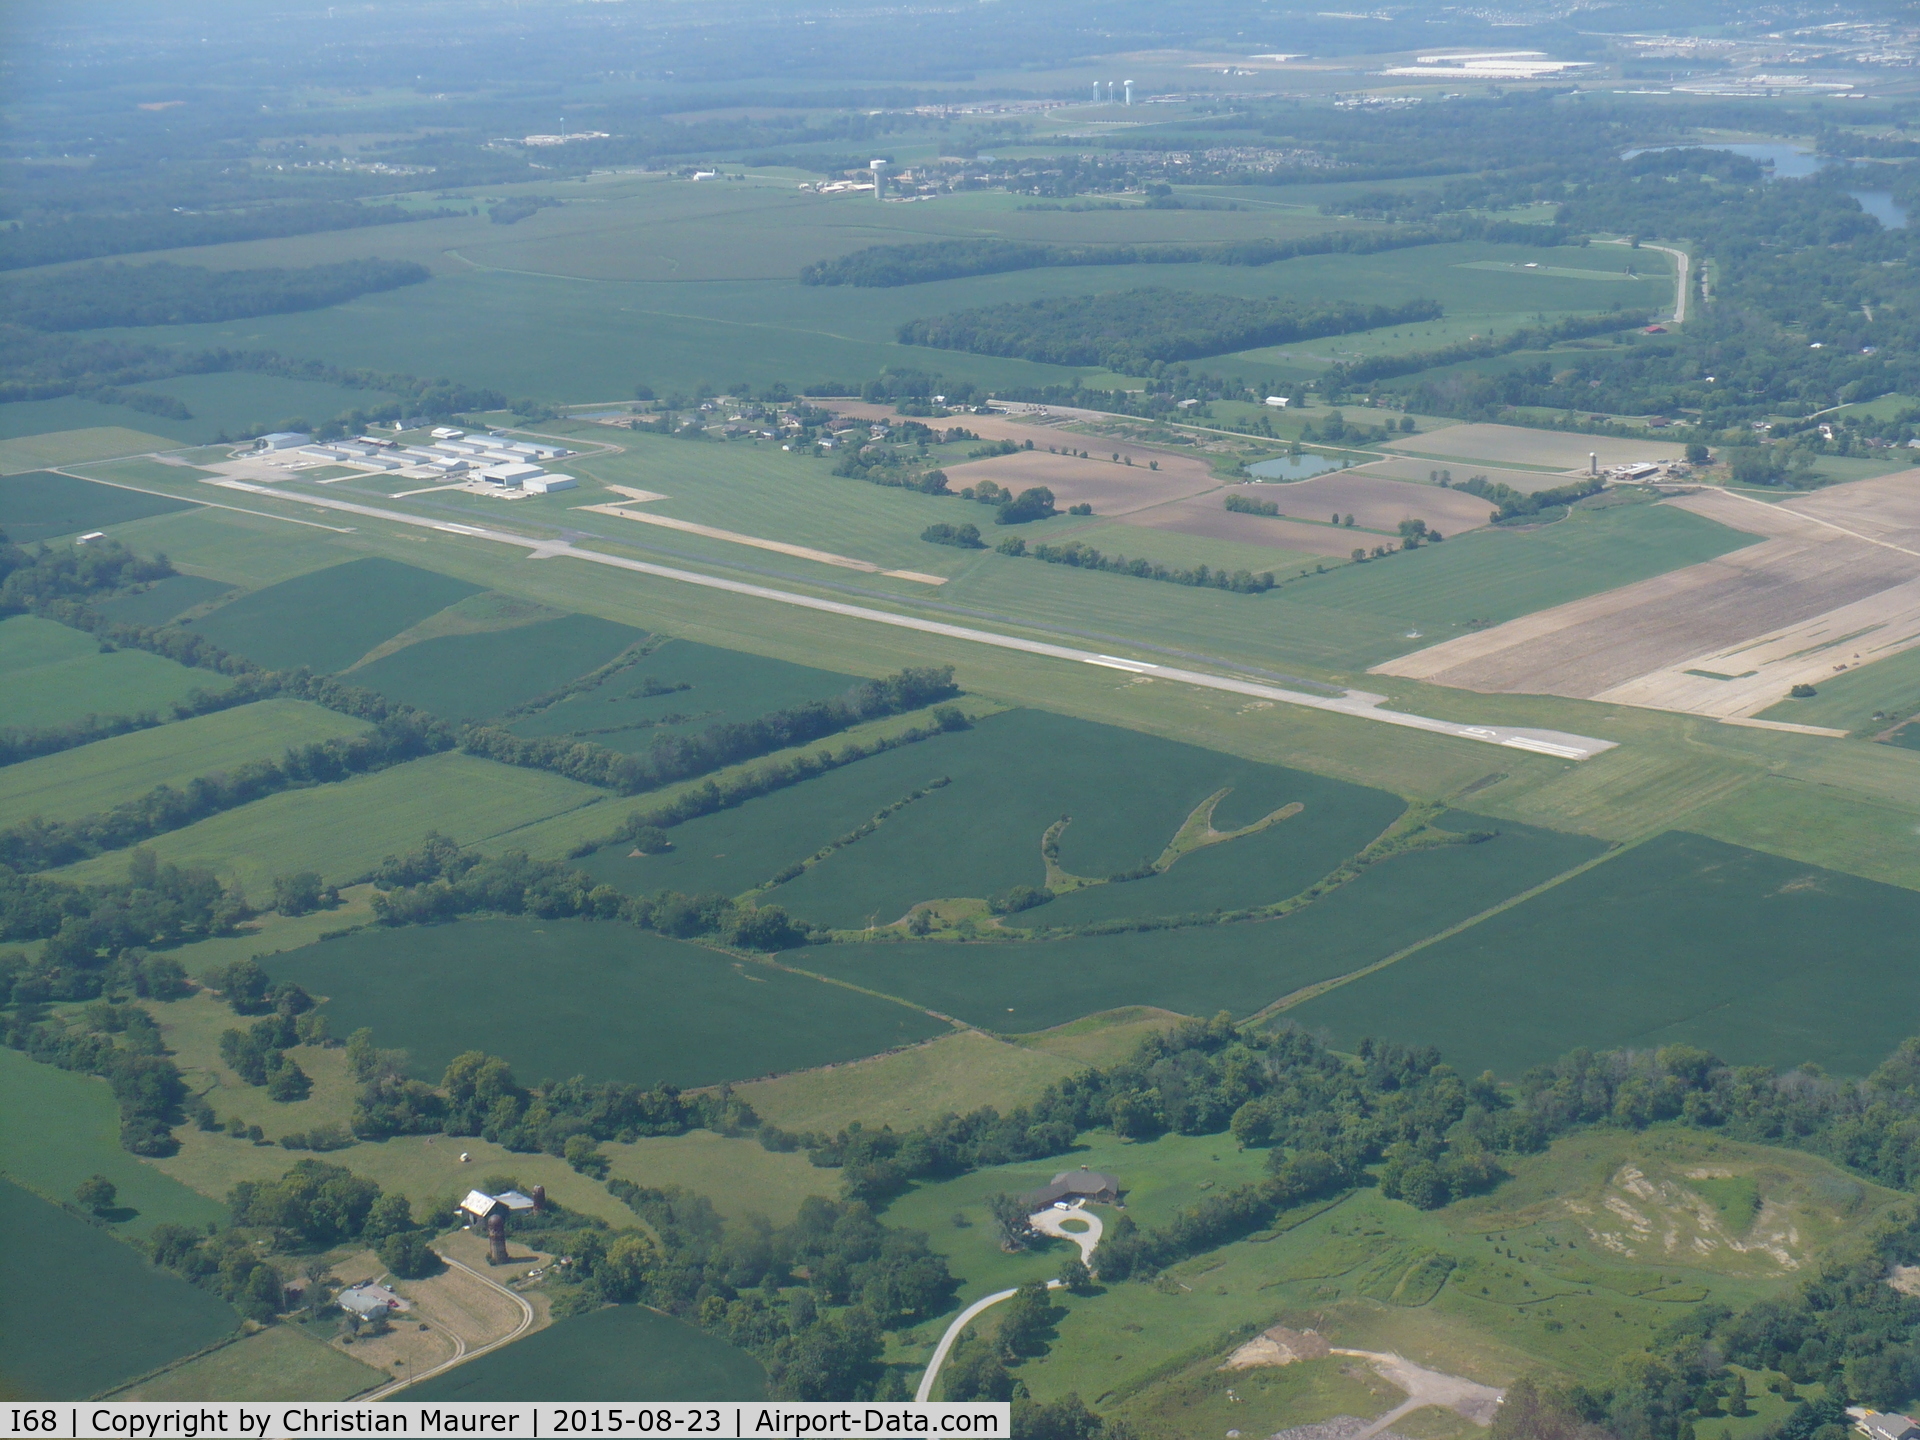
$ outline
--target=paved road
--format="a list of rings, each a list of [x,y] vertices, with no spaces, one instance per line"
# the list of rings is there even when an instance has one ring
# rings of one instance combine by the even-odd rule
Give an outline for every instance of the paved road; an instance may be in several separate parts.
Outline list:
[[[1103,1235],[1104,1228],[1101,1218],[1089,1211],[1077,1207],[1066,1211],[1049,1208],[1032,1216],[1030,1222],[1032,1228],[1044,1234],[1068,1240],[1080,1248],[1082,1261],[1091,1268],[1093,1252]],[[1062,1221],[1076,1219],[1087,1225],[1089,1229],[1077,1231],[1066,1229]]]
[[[1351,689],[1338,697],[1314,695],[1231,676],[1162,665],[921,618],[578,548],[564,539],[541,539],[484,525],[460,524],[303,492],[295,494],[245,481],[226,479],[203,482],[220,488],[524,548],[532,559],[567,558],[869,622],[1207,688],[1576,761],[1616,748],[1612,741],[1552,730],[1465,724],[1380,708],[1387,697]]]
[[[1687,252],[1677,248],[1653,244],[1643,241],[1640,248],[1657,251],[1673,257],[1676,265],[1676,293],[1674,311],[1671,324],[1685,324],[1690,296],[1690,279],[1691,259]],[[1612,244],[1631,244],[1628,241],[1615,240],[1598,242]]]
[[[914,1399],[920,1404],[929,1400],[939,1371],[956,1341],[971,1321],[987,1309],[1016,1295],[1017,1289],[1008,1289],[988,1296],[967,1307],[950,1325],[942,1337],[918,1385]],[[1056,1279],[1048,1282],[1049,1290],[1063,1288],[1063,1282]]]

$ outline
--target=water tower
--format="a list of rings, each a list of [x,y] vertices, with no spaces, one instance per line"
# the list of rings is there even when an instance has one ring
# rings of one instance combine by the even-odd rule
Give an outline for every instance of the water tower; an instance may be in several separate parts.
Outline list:
[[[1093,96],[1093,103],[1097,105],[1101,100],[1101,83],[1097,80],[1092,84]]]
[[[877,201],[882,199],[885,174],[889,163],[883,158],[876,158],[869,163],[874,179],[874,189]]]
[[[1133,102],[1133,80],[1129,78],[1124,81],[1124,104],[1130,107]]]

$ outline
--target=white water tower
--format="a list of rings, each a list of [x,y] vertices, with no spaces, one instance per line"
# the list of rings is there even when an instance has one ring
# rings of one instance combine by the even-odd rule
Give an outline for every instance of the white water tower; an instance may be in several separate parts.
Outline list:
[[[882,199],[885,174],[889,163],[884,158],[876,158],[870,161],[870,166],[873,176],[874,189],[877,201]]]
[[[1133,102],[1133,80],[1129,78],[1124,81],[1124,104],[1130,107]]]
[[[1101,102],[1101,83],[1097,80],[1092,84],[1093,96],[1093,103],[1097,105]]]

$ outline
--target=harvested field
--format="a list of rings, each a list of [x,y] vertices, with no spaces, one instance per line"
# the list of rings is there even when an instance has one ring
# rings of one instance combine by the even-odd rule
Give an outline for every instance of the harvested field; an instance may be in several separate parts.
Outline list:
[[[1491,511],[1487,501],[1463,492],[1352,469],[1283,485],[1268,484],[1242,491],[1250,498],[1277,503],[1285,515],[1325,521],[1335,512],[1354,515],[1356,526],[1393,532],[1402,520],[1418,518],[1448,536],[1487,524]]]
[[[1434,483],[1430,476],[1447,473],[1455,483],[1476,476],[1528,493],[1568,483],[1569,475],[1543,470],[1522,470],[1448,460],[1444,461],[1412,457],[1394,457],[1358,467],[1347,473],[1352,476],[1378,476],[1424,484]],[[1490,508],[1485,501],[1479,501],[1483,510]],[[1579,468],[1585,472],[1584,460]]]
[[[1371,531],[1225,511],[1220,492],[1195,496],[1127,517],[1127,524],[1140,528],[1271,547],[1279,550],[1346,559],[1354,548],[1386,543],[1387,536]],[[1141,553],[1152,554],[1145,545]]]
[[[968,463],[949,469],[949,486],[955,490],[989,480],[1016,493],[1033,486],[1045,486],[1054,492],[1056,504],[1063,509],[1072,504],[1090,503],[1099,516],[1127,515],[1212,490],[1220,483],[1199,460],[1151,451],[1151,458],[1161,464],[1158,472],[1148,468],[1149,451],[1134,448],[1132,465],[1111,461],[1111,442],[1095,441],[1087,443],[1089,450],[1102,443],[1110,448],[1090,459],[1048,453],[1042,449]],[[1086,438],[1069,436],[1071,442]]]
[[[1590,454],[1597,454],[1601,468],[1632,462],[1683,459],[1683,445],[1657,440],[1624,439],[1539,430],[1499,424],[1481,423],[1459,425],[1389,443],[1382,448],[1414,456],[1483,462],[1490,465],[1513,464],[1558,471],[1587,470]]]
[[[1920,469],[1912,469],[1831,487],[1810,496],[1790,498],[1781,508],[1791,513],[1810,517],[1851,530],[1864,537],[1920,551]]]
[[[1493,693],[1549,693],[1720,716],[1745,716],[1776,702],[1792,685],[1920,643],[1920,557],[1866,542],[1779,510],[1704,491],[1671,503],[1734,524],[1764,529],[1776,537],[1712,560],[1445,642],[1377,667],[1387,673]]]

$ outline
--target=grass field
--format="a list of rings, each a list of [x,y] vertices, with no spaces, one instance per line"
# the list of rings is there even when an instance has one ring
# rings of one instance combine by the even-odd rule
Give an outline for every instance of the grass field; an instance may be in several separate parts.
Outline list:
[[[1189,1017],[1152,1007],[1130,1006],[1097,1013],[1057,1027],[1012,1037],[1014,1042],[1075,1063],[1105,1067],[1129,1058],[1144,1039],[1186,1022]]]
[[[641,631],[590,616],[572,615],[515,628],[426,639],[352,670],[352,682],[450,720],[481,720],[539,697],[608,661],[645,636]]]
[[[91,714],[122,715],[161,710],[197,689],[222,690],[230,682],[215,672],[190,668],[145,652],[125,650],[102,654],[96,641],[83,632],[32,616],[15,616],[0,622],[0,709],[0,725],[26,727],[56,726]]]
[[[1908,650],[1820,681],[1817,695],[1803,699],[1787,699],[1759,713],[1761,718],[1874,733],[1888,728],[1896,722],[1920,712],[1920,650]]]
[[[407,1048],[422,1076],[436,1080],[453,1055],[477,1047],[505,1056],[527,1081],[576,1075],[641,1083],[709,1084],[853,1059],[941,1034],[947,1027],[916,1010],[610,922],[511,920],[365,931],[270,960],[270,972],[328,998],[327,1011],[339,1035],[369,1025],[384,1045]]]
[[[735,1087],[737,1092],[765,1119],[787,1130],[833,1133],[856,1121],[870,1127],[885,1124],[907,1129],[945,1113],[965,1114],[988,1104],[1003,1110],[1032,1101],[1051,1083],[1082,1068],[1078,1064],[1043,1051],[1011,1045],[974,1031],[963,1031],[896,1053]]]
[[[1504,824],[1497,838],[1478,845],[1448,847],[1401,856],[1370,868],[1358,879],[1280,920],[1034,942],[950,945],[938,941],[814,946],[785,957],[796,965],[940,1010],[997,1032],[1028,1033],[1117,1007],[1140,1005],[1204,1016],[1222,1009],[1246,1015],[1301,987],[1354,971],[1427,938],[1593,856],[1601,845],[1586,838]],[[1461,816],[1447,823],[1470,829],[1475,819]]]
[[[208,1345],[238,1327],[239,1316],[216,1296],[150,1264],[139,1252],[83,1220],[6,1181],[0,1179],[0,1224],[9,1241],[0,1251],[0,1289],[12,1296],[37,1295],[34,1305],[9,1304],[0,1318],[0,1387],[9,1399],[80,1399]],[[100,1344],[102,1316],[113,1316],[112,1344]]]
[[[675,639],[597,685],[507,726],[515,733],[529,737],[580,734],[617,750],[645,751],[656,734],[699,730],[717,724],[743,721],[802,703],[836,697],[857,682],[857,677]]]
[[[391,1378],[292,1325],[276,1325],[190,1360],[112,1396],[116,1400],[167,1401],[339,1401]]]
[[[1694,1132],[1656,1128],[1641,1135],[1597,1132],[1556,1143],[1547,1153],[1511,1162],[1512,1178],[1492,1194],[1424,1213],[1363,1188],[1329,1210],[1292,1213],[1292,1227],[1223,1248],[1173,1268],[1161,1284],[1126,1283],[1087,1297],[1055,1297],[1067,1309],[1051,1354],[1020,1369],[1036,1398],[1076,1391],[1096,1403],[1153,1406],[1156,1370],[1175,1375],[1229,1348],[1231,1328],[1281,1323],[1317,1330],[1337,1346],[1396,1352],[1422,1365],[1500,1385],[1533,1368],[1584,1381],[1603,1378],[1615,1360],[1703,1301],[1738,1307],[1795,1284],[1794,1275],[1751,1247],[1758,1238],[1783,1245],[1798,1266],[1867,1227],[1893,1198],[1807,1156],[1723,1142]],[[1706,1168],[1746,1175],[1778,1210],[1756,1230],[1701,1219],[1702,1198],[1688,1172]],[[1444,1255],[1456,1265],[1439,1289],[1393,1295],[1396,1284],[1428,1254]],[[1610,1199],[1656,1215],[1661,1223],[1644,1240],[1627,1230],[1606,1206]],[[1128,1178],[1125,1154],[1104,1167]],[[1558,1201],[1584,1205],[1601,1219],[1585,1218]],[[1669,1254],[1663,1237],[1670,1228],[1680,1245]]]
[[[117,623],[158,626],[167,623],[187,610],[210,602],[230,592],[234,587],[221,581],[205,577],[181,574],[157,582],[143,591],[94,603],[93,608]]]
[[[147,1008],[161,1027],[162,1038],[192,1093],[206,1098],[222,1124],[237,1118],[246,1125],[259,1124],[270,1139],[327,1125],[349,1126],[356,1087],[348,1072],[344,1047],[291,1046],[288,1053],[313,1080],[312,1094],[302,1100],[282,1103],[271,1098],[265,1088],[246,1084],[219,1056],[219,1037],[225,1030],[247,1024],[209,992],[203,991],[174,1002],[148,1002]]]
[[[288,747],[365,733],[367,724],[307,702],[273,699],[111,738],[82,747],[0,768],[0,826],[16,824],[36,815],[55,820],[73,819],[137,797],[162,783],[179,788],[195,777],[212,774],[252,760],[277,757]]]
[[[558,1395],[585,1401],[751,1401],[762,1397],[766,1378],[757,1361],[743,1350],[661,1313],[636,1305],[623,1305],[576,1316],[408,1388],[397,1397],[405,1400],[453,1402],[541,1400]]]
[[[645,1186],[678,1186],[711,1199],[720,1215],[732,1221],[758,1215],[781,1225],[790,1222],[807,1196],[837,1197],[840,1193],[840,1172],[814,1166],[802,1152],[770,1153],[752,1136],[732,1138],[697,1129],[684,1135],[643,1138],[631,1144],[609,1142],[602,1146],[611,1163],[611,1174]],[[635,1224],[633,1213],[620,1204],[612,1224]]]
[[[105,407],[71,396],[64,400],[0,404],[0,474],[9,475],[36,470],[49,465],[64,465],[173,448],[172,439],[138,427],[154,418],[122,407]],[[120,424],[111,423],[109,417],[123,417]]]
[[[163,863],[204,866],[239,881],[260,900],[275,876],[314,869],[332,883],[343,883],[371,870],[384,855],[414,848],[429,830],[438,829],[464,844],[479,844],[523,826],[599,800],[604,792],[542,772],[511,767],[449,751],[346,781],[276,794],[153,839],[148,846]],[[84,883],[116,882],[125,875],[126,855],[111,852],[53,873]]]
[[[10,475],[0,481],[0,527],[15,544],[27,544],[55,537],[97,530],[150,516],[190,508],[186,502],[162,496],[105,485],[48,471]]]
[[[141,1235],[161,1222],[198,1226],[225,1218],[225,1206],[190,1189],[137,1158],[121,1147],[119,1109],[105,1081],[31,1060],[18,1050],[0,1051],[0,1174],[45,1198],[71,1203],[76,1186],[93,1174],[103,1174],[118,1187],[117,1207],[108,1217],[115,1230]]]
[[[0,404],[0,437],[37,437],[44,433],[82,428],[121,427],[122,435],[139,435],[135,441],[91,447],[91,453],[55,458],[54,463],[205,444],[224,432],[242,435],[289,427],[289,422],[304,422],[293,428],[307,429],[346,410],[379,405],[391,398],[384,393],[236,371],[166,377],[142,382],[140,389],[180,399],[192,413],[187,419],[159,416],[119,404],[104,404],[77,396]]]
[[[193,624],[193,628],[217,644],[271,669],[306,666],[318,672],[340,671],[386,639],[476,591],[477,587],[444,575],[378,558],[366,558],[316,571],[233,600]]]
[[[1439,1045],[1464,1073],[1489,1068],[1510,1076],[1580,1045],[1595,1049],[1687,1042],[1709,1049],[1732,1063],[1789,1067],[1811,1060],[1837,1074],[1864,1074],[1920,1025],[1920,983],[1903,960],[1905,937],[1920,920],[1920,894],[1681,832],[1658,837],[1446,941],[1288,1012],[1299,1024],[1328,1028],[1344,1048],[1364,1034]]]

